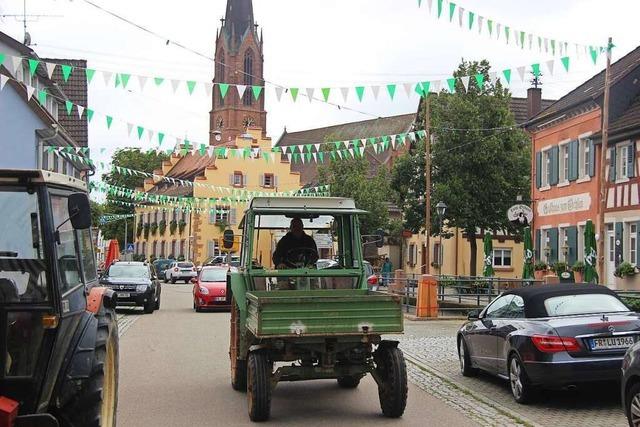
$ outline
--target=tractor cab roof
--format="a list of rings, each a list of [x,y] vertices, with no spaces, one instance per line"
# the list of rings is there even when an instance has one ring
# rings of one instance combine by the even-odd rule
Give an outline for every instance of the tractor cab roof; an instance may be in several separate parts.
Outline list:
[[[83,192],[87,192],[87,185],[85,181],[66,175],[50,171],[33,169],[0,169],[0,184],[13,184],[42,183],[70,187]]]

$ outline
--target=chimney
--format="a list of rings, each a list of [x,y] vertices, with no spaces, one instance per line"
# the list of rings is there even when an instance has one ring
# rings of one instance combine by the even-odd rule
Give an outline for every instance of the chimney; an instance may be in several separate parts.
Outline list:
[[[541,89],[537,87],[533,88],[529,88],[527,91],[527,119],[530,119],[536,115],[540,112],[542,108],[541,103]]]

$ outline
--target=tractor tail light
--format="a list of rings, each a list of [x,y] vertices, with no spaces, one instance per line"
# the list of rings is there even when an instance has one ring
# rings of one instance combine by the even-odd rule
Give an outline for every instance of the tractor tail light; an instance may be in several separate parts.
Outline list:
[[[367,283],[370,285],[376,285],[378,284],[378,280],[377,276],[373,275],[368,278]]]
[[[14,425],[15,418],[17,417],[19,404],[15,401],[0,395],[0,426],[5,427],[5,426],[9,427]]]

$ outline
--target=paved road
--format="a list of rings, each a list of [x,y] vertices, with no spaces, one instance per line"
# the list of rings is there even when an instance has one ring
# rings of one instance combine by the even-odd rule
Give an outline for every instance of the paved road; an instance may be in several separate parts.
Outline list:
[[[207,426],[223,424],[229,426],[249,425],[245,395],[232,390],[229,384],[228,339],[229,313],[194,313],[191,307],[191,288],[187,285],[164,285],[161,310],[151,315],[136,314],[129,311],[121,315],[120,370],[118,425],[126,427],[141,426]],[[416,384],[410,384],[408,406],[403,419],[389,420],[380,415],[376,384],[368,376],[357,390],[342,390],[332,381],[279,384],[274,393],[272,405],[272,425],[293,425],[332,426],[336,424],[358,426],[382,425],[403,426],[428,425],[444,425],[451,427],[477,425],[478,417],[469,418],[457,397],[465,394],[409,363],[411,380]],[[491,416],[492,407],[482,409],[484,416]],[[433,394],[425,393],[423,389],[436,390]],[[448,403],[442,401],[444,395]]]

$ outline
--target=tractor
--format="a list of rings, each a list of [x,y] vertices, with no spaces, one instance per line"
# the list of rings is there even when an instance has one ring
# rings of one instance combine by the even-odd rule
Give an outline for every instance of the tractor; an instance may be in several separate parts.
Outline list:
[[[363,244],[357,216],[367,213],[356,208],[354,201],[344,198],[259,197],[252,200],[240,224],[242,242],[239,268],[229,272],[227,280],[227,297],[231,302],[230,351],[231,385],[235,390],[247,393],[249,419],[255,422],[268,420],[270,416],[272,393],[279,382],[334,379],[340,388],[355,389],[365,375],[371,374],[378,387],[380,406],[384,415],[393,418],[401,417],[405,409],[408,390],[405,360],[396,340],[382,340],[382,334],[399,334],[404,331],[400,297],[391,294],[369,290],[363,260]],[[324,244],[319,250],[315,243],[300,247],[289,248],[280,260],[273,260],[274,248],[282,254],[277,244],[294,220],[302,222],[305,234]],[[231,245],[234,240],[233,230],[226,230],[223,243]]]
[[[0,170],[0,217],[4,221],[0,238],[0,427],[116,426],[116,415],[118,376],[118,334],[115,313],[116,298],[113,291],[99,287],[91,231],[90,207],[86,182],[66,175],[40,170]]]

